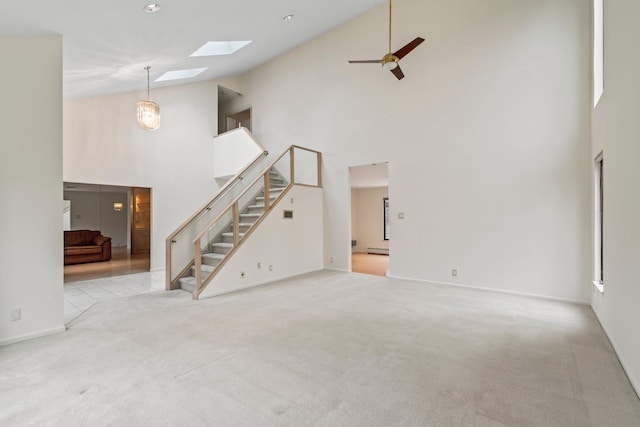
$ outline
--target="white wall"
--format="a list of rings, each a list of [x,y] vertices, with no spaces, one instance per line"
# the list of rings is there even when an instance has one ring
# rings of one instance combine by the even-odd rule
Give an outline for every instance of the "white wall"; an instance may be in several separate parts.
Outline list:
[[[66,231],[71,230],[71,202],[68,200],[64,200],[63,203],[63,230]]]
[[[58,36],[34,36],[22,37],[0,36],[0,55],[2,62],[0,69],[0,80],[2,87],[0,99],[0,157],[2,164],[0,171],[0,204],[2,211],[0,226],[0,259],[2,274],[0,289],[0,345],[63,330],[63,261],[62,218],[63,205],[62,176],[62,39]],[[11,322],[11,311],[20,308],[22,320]]]
[[[254,232],[248,238],[202,293],[201,299],[297,275],[319,270],[323,268],[323,241],[323,206],[322,189],[299,186],[294,186]],[[293,219],[283,219],[284,209],[293,211]],[[245,277],[241,278],[241,272],[245,272]],[[257,268],[259,262],[262,268]],[[270,264],[274,269],[269,269]]]
[[[73,191],[64,191],[64,198],[71,201],[71,230],[87,229],[94,230],[100,230],[104,235],[112,238],[112,247],[127,247],[128,237],[130,226],[128,213],[129,209],[128,193],[124,192],[95,192]],[[120,202],[124,206],[120,212],[114,210],[114,202]]]
[[[151,270],[162,270],[165,266],[165,238],[212,196],[218,188],[212,168],[213,152],[213,137],[217,132],[217,80],[208,82],[153,89],[150,97],[160,105],[162,118],[161,128],[154,132],[148,132],[139,127],[136,121],[136,103],[146,96],[146,92],[133,92],[101,97],[64,101],[64,181],[152,188]]]
[[[640,55],[637,48],[637,41],[640,37],[640,28],[637,24],[637,17],[640,13],[640,3],[620,0],[606,0],[605,5],[605,56],[605,80],[603,96],[593,114],[593,141],[590,165],[602,149],[604,157],[604,295],[592,287],[592,305],[616,350],[621,361],[636,390],[640,393],[640,341],[638,337],[640,290],[640,269],[637,264],[640,257],[640,193],[638,187],[640,180],[640,123],[637,118],[640,107]]]
[[[216,178],[224,178],[228,179],[234,176],[241,171],[259,155],[264,152],[264,148],[255,140],[250,132],[244,128],[238,128],[224,133],[214,138],[213,168]]]
[[[245,75],[245,97],[254,109],[254,133],[271,153],[293,143],[321,150],[324,158],[325,216],[325,266],[348,271],[350,254],[348,165],[388,161],[393,202],[390,271],[392,275],[439,282],[450,282],[584,302],[589,300],[590,255],[589,242],[590,215],[589,194],[590,3],[580,0],[547,1],[531,0],[433,0],[405,0],[394,5],[394,44],[397,48],[420,35],[428,40],[400,63],[407,77],[401,81],[374,65],[350,65],[347,60],[381,57],[385,52],[387,8],[383,6]],[[397,220],[397,212],[405,212],[405,220]],[[450,275],[453,267],[459,271],[456,279]]]
[[[356,219],[359,214],[358,209],[357,198],[352,189],[351,196],[351,202],[350,206],[351,220],[350,226],[351,232],[351,240],[358,240],[357,220]],[[359,252],[357,246],[351,246],[351,253]],[[351,267],[351,264],[348,265]]]
[[[112,238],[112,247],[127,247],[128,239],[128,234],[130,234],[129,201],[128,196],[126,192],[121,193],[111,192],[102,192],[100,195],[101,200],[100,207],[101,211],[100,220],[100,230],[104,236],[108,236]],[[117,202],[123,203],[122,211],[114,211],[114,204]]]
[[[355,199],[355,212],[352,206],[352,239],[357,240],[357,245],[353,252],[367,252],[367,248],[378,248],[389,249],[389,241],[384,239],[384,228],[383,230],[384,219],[383,199],[388,196],[388,187],[382,188],[368,188],[352,189],[351,195],[353,203]]]

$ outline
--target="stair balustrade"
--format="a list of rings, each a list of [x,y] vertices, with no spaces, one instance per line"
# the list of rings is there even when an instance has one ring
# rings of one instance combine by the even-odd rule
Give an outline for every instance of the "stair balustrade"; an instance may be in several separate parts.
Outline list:
[[[258,147],[260,152],[238,173],[219,189],[215,196],[211,199],[166,238],[166,289],[171,290],[179,288],[178,280],[195,264],[192,250],[193,239],[201,233],[210,223],[212,219],[218,217],[234,199],[246,189],[247,185],[253,181],[256,177],[261,176],[268,163],[268,153],[261,145],[256,142],[247,130],[238,131],[234,137],[238,138],[238,133],[246,134],[246,137]]]
[[[189,255],[190,261],[175,282],[184,289],[193,292],[193,299],[198,299],[201,293],[225,264],[294,185],[322,187],[322,154],[317,151],[298,146],[292,145],[258,175],[245,185],[241,193],[236,195],[223,209],[218,210],[216,215],[192,240],[193,245]],[[178,287],[174,284],[171,289]]]

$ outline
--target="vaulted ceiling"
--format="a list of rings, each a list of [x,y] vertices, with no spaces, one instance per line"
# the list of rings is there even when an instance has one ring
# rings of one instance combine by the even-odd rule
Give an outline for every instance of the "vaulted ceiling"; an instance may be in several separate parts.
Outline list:
[[[59,34],[63,36],[64,98],[95,96],[147,88],[145,66],[150,65],[151,81],[168,71],[198,68],[208,68],[202,74],[191,79],[176,82],[198,81],[240,74],[252,69],[309,40],[382,4],[386,0],[331,0],[315,1],[293,0],[156,0],[161,8],[156,13],[148,13],[143,10],[150,0],[32,0],[28,1],[4,1],[0,15],[0,35],[34,35]],[[188,57],[207,41],[237,41],[253,41],[233,55],[201,57]],[[153,87],[176,84],[172,81],[152,83]],[[295,15],[290,21],[282,19],[288,15]]]

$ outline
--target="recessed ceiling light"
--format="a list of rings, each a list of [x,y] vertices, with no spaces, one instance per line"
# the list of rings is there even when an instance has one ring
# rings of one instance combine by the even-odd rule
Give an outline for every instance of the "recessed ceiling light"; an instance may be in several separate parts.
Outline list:
[[[145,6],[144,6],[143,10],[148,13],[153,13],[157,12],[160,8],[159,4],[151,3],[153,4],[148,4]]]
[[[159,82],[164,81],[184,79],[191,78],[196,76],[208,69],[206,68],[198,68],[194,69],[190,69],[170,71],[166,72],[161,76],[154,80],[154,82]]]
[[[286,15],[283,19],[283,21],[291,21],[294,17],[294,15],[292,14],[288,14],[290,15]]]
[[[209,41],[189,56],[191,57],[208,56],[227,55],[232,54],[247,45],[251,43],[251,41]]]

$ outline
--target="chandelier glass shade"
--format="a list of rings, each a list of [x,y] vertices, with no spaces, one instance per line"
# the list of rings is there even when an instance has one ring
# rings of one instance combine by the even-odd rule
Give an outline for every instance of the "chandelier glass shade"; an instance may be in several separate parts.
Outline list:
[[[149,100],[139,101],[137,104],[137,120],[140,126],[144,129],[149,131],[153,131],[157,130],[160,126],[160,108],[158,104],[154,102]]]
[[[137,104],[137,120],[139,125],[144,129],[150,131],[156,131],[160,126],[160,108],[158,104],[150,100],[149,79],[149,73],[150,65],[144,68],[147,72],[147,100],[139,101]]]

